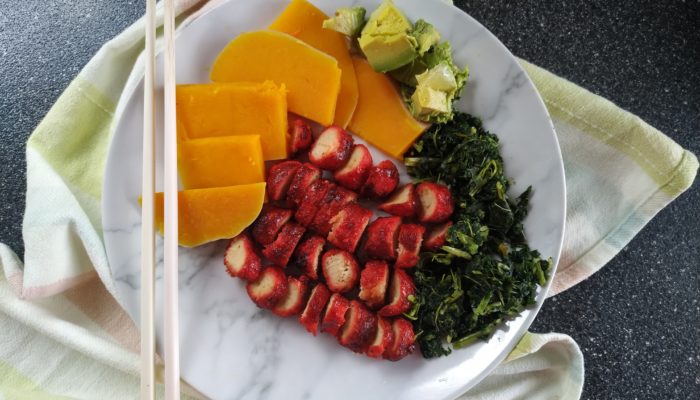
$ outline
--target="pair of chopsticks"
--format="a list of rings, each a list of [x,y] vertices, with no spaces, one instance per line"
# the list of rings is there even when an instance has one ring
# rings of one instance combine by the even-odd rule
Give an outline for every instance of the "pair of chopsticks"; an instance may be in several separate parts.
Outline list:
[[[180,399],[179,338],[178,303],[178,198],[175,88],[176,82],[174,28],[175,23],[174,0],[164,0],[164,37],[165,41],[164,66],[164,266],[165,301],[164,310],[164,352],[165,374],[165,398],[171,400]],[[155,399],[155,378],[154,275],[155,233],[154,228],[155,154],[155,34],[156,30],[155,15],[155,0],[146,0],[146,17],[145,50],[146,62],[144,86],[143,164],[142,187],[142,245],[141,276],[141,399]]]

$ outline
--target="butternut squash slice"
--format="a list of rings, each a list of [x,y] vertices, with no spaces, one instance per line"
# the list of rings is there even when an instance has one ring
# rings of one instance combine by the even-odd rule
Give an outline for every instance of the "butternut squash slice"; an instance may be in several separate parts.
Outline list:
[[[269,27],[269,29],[286,33],[299,39],[319,50],[335,58],[342,72],[340,86],[333,124],[346,128],[357,105],[358,97],[358,91],[355,73],[346,38],[341,34],[335,31],[322,28],[322,22],[329,17],[306,0],[293,0]]]
[[[176,92],[178,127],[178,137],[180,141],[210,137],[241,135],[260,135],[264,160],[287,159],[287,105],[285,88],[270,81],[259,83],[247,82],[178,85]]]
[[[243,33],[231,41],[218,56],[212,67],[210,78],[216,82],[225,82],[246,81],[259,82],[270,80],[287,88],[287,104],[290,111],[327,126],[333,122],[340,85],[341,72],[336,59],[285,33],[265,30]]]
[[[248,184],[265,181],[265,168],[261,143],[259,135],[242,135],[221,137],[203,138],[180,142],[178,146],[178,169],[184,189],[193,189],[219,187]]]
[[[193,247],[216,240],[231,238],[239,234],[255,220],[261,211],[265,195],[265,182],[252,184],[215,188],[183,190],[178,193],[179,237],[179,245],[186,247]],[[155,193],[155,225],[162,236],[164,228],[163,192]]]
[[[404,153],[428,126],[416,120],[406,108],[399,92],[390,78],[382,73],[376,72],[365,59],[353,58],[354,67],[357,76],[359,92],[359,101],[349,125],[350,130],[385,153],[397,159],[402,159]]]

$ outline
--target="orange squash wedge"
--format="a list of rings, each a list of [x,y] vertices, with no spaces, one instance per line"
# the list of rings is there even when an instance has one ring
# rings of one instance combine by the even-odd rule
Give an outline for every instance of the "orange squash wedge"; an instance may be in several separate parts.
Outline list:
[[[353,58],[354,67],[357,77],[359,92],[359,101],[349,125],[351,131],[385,153],[397,159],[402,159],[404,153],[428,126],[416,120],[406,108],[398,90],[390,78],[383,74],[375,71],[365,59]]]
[[[239,234],[255,220],[261,211],[265,195],[265,183],[255,183],[253,184],[214,188],[185,190],[178,193],[179,208],[179,245],[186,247],[193,247],[216,240],[231,238]],[[155,193],[155,226],[162,235],[164,228],[163,192]]]
[[[324,125],[333,123],[340,86],[341,72],[336,59],[285,33],[265,30],[244,33],[232,40],[218,56],[212,67],[210,78],[216,82],[227,82],[246,81],[259,82],[270,80],[287,88],[287,104],[290,111]]]
[[[180,141],[210,137],[241,135],[260,135],[263,153],[265,160],[283,159],[287,157],[287,105],[285,88],[269,81],[260,83],[248,82],[178,85],[176,91],[178,127],[178,137]]]
[[[265,168],[261,143],[259,135],[241,135],[195,139],[178,143],[178,168],[180,179],[185,189],[193,189],[219,187],[248,184],[265,181]]]
[[[346,38],[341,34],[335,31],[322,28],[322,22],[329,17],[306,0],[293,0],[271,25],[269,29],[286,33],[299,39],[319,50],[335,58],[342,72],[341,76],[340,89],[337,101],[333,124],[346,128],[357,105],[358,97],[358,91],[355,73]]]

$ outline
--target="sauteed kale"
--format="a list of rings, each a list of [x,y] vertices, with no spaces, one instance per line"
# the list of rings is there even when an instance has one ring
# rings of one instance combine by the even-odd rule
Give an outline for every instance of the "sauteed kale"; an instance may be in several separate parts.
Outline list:
[[[484,129],[480,120],[468,114],[456,112],[453,120],[447,123],[434,125],[421,136],[406,154],[404,161],[409,173],[416,181],[429,180],[448,185],[455,200],[455,209],[445,245],[436,252],[422,254],[420,262],[413,272],[417,292],[410,299],[414,306],[405,316],[412,320],[423,356],[427,358],[450,354],[451,350],[445,343],[459,349],[478,339],[488,338],[503,321],[516,316],[527,307],[535,303],[537,286],[545,284],[552,265],[552,259],[542,259],[538,251],[528,247],[523,230],[523,221],[527,214],[531,187],[513,200],[506,194],[510,184],[504,173],[498,138]]]

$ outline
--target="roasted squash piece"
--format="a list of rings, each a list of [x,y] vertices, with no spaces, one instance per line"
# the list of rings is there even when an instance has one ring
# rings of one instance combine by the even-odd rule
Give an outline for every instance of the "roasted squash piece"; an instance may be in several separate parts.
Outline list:
[[[359,101],[349,125],[351,131],[385,153],[397,159],[402,159],[404,153],[427,126],[416,120],[406,108],[399,92],[390,78],[384,74],[377,72],[364,59],[352,58],[357,76],[359,92]]]
[[[265,168],[261,143],[259,135],[243,135],[195,139],[178,143],[178,170],[184,189],[191,189],[221,187],[247,184],[265,181]]]
[[[297,38],[317,49],[335,58],[342,72],[340,85],[340,91],[338,96],[333,124],[346,128],[356,107],[359,95],[355,73],[346,38],[338,32],[322,27],[323,21],[329,17],[306,0],[293,0],[271,25],[268,29],[284,32]]]
[[[326,126],[333,122],[340,85],[341,72],[336,59],[285,33],[265,30],[244,33],[232,40],[221,52],[212,66],[210,77],[214,82],[227,82],[246,81],[259,82],[270,80],[286,87],[288,91],[287,102],[290,111]]]
[[[254,222],[261,210],[265,194],[265,183],[254,183],[254,184],[202,189],[183,190],[178,193],[179,237],[179,245],[186,247],[192,247],[220,239],[233,238]],[[155,194],[155,226],[162,235],[164,227],[164,200],[162,191]]]
[[[246,135],[260,135],[264,159],[271,160],[287,158],[287,105],[285,88],[270,81],[265,82],[245,82],[177,85],[176,95],[179,141],[211,137]]]

